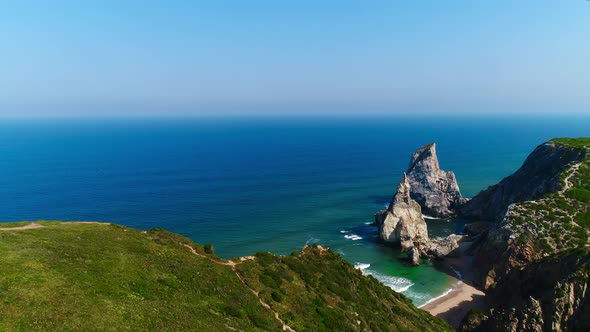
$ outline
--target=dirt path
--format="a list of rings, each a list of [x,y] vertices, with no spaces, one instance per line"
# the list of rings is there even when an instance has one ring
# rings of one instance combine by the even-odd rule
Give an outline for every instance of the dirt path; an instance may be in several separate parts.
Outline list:
[[[34,222],[31,223],[23,226],[15,227],[0,228],[0,231],[6,231],[19,230],[23,230],[39,228],[46,227],[42,225]]]
[[[193,254],[198,256],[209,260],[212,262],[220,265],[229,266],[236,275],[242,284],[254,294],[258,299],[261,305],[272,312],[277,320],[281,323],[283,331],[297,332],[289,326],[282,320],[277,312],[273,310],[269,304],[267,303],[260,297],[258,292],[248,286],[243,278],[239,273],[235,267],[242,262],[249,260],[253,260],[256,258],[253,256],[249,256],[241,257],[239,263],[230,260],[220,261],[211,258],[198,252],[192,247],[188,245],[184,244],[191,252]]]
[[[570,181],[571,177],[575,175],[577,172],[582,163],[578,163],[576,164],[575,164],[570,168],[569,173],[565,178],[564,180],[565,182],[564,188],[558,192],[562,196],[563,196],[565,192],[571,188],[572,187],[572,183]]]

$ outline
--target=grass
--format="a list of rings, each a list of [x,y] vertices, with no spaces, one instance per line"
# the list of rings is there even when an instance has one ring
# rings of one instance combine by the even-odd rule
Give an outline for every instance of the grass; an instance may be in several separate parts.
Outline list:
[[[281,327],[273,312],[261,305],[256,295],[242,283],[231,267],[217,262],[225,262],[214,255],[212,246],[203,247],[181,236],[159,229],[144,232],[116,225],[43,222],[43,228],[0,231],[0,331],[225,331],[230,330],[253,331],[278,331]],[[377,331],[402,331],[417,327],[425,331],[451,329],[443,321],[416,308],[405,298],[371,278],[365,277],[334,253],[308,252],[280,258],[270,254],[259,254],[255,260],[240,263],[238,269],[250,287],[260,291],[260,296],[287,321],[305,330],[324,331],[334,327],[343,331],[358,331],[362,329]],[[194,255],[183,245],[190,245],[204,257]],[[24,224],[0,224],[2,228],[26,225]]]

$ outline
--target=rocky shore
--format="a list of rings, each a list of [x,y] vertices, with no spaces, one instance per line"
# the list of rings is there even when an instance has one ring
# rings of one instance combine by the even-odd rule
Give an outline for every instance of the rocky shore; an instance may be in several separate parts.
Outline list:
[[[469,200],[462,197],[454,174],[440,169],[434,144],[425,145],[414,152],[409,165],[388,208],[377,213],[375,217],[382,241],[400,246],[413,265],[418,265],[420,257],[442,259],[447,266],[460,273],[454,288],[447,294],[421,307],[434,315],[443,318],[460,331],[590,331],[590,256],[588,238],[590,227],[590,139],[555,139],[540,145],[530,154],[519,170]],[[470,221],[462,235],[452,235],[442,240],[430,240],[423,214],[439,217],[458,217]]]

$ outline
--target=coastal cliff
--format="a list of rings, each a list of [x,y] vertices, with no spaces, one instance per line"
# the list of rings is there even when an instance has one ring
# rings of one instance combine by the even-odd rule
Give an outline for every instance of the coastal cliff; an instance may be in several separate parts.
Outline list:
[[[524,267],[530,262],[560,251],[586,245],[588,237],[584,217],[588,204],[586,194],[589,185],[587,181],[590,153],[581,145],[562,140],[553,140],[537,147],[517,172],[479,194],[466,204],[462,211],[478,211],[472,218],[488,217],[491,221],[503,214],[503,219],[493,225],[484,237],[475,253],[474,266],[478,276],[477,281],[480,286],[487,288],[512,269]],[[499,205],[495,206],[488,202],[482,203],[488,198]]]
[[[493,309],[488,312],[472,312],[464,319],[460,332],[506,331],[590,331],[590,252],[586,249],[570,251],[531,263],[521,270],[513,270],[492,289],[487,292],[486,299]]]
[[[586,331],[590,329],[590,301],[587,294],[589,283],[588,273],[589,269],[588,234],[590,227],[590,139],[554,139],[537,147],[517,172],[479,194],[461,208],[462,215],[478,220],[482,219],[492,221],[490,229],[478,233],[474,251],[473,267],[476,273],[476,284],[486,289],[486,299],[491,307],[487,312],[472,313],[466,317],[460,330],[465,331]]]
[[[441,218],[445,218],[455,216],[457,208],[467,201],[461,194],[454,172],[445,172],[440,168],[438,158],[436,152],[436,144],[432,143],[421,147],[413,153],[406,173],[409,181],[411,197],[419,203],[424,213],[431,216]]]
[[[571,163],[585,158],[586,151],[552,141],[549,141],[538,146],[527,158],[521,167],[513,174],[505,178],[497,184],[481,192],[460,207],[459,212],[461,216],[472,219],[498,222],[502,220],[511,204],[538,199],[549,193],[557,192],[564,185],[559,176]]]

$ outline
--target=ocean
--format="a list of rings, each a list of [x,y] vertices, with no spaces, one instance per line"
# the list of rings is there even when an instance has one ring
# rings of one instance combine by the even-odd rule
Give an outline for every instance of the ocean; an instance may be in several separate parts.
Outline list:
[[[441,168],[455,172],[464,196],[470,197],[515,171],[536,145],[558,136],[590,136],[590,117],[585,115],[538,116],[402,115],[398,116],[292,117],[126,118],[98,119],[0,119],[0,221],[39,220],[81,220],[108,221],[142,229],[161,227],[184,235],[199,243],[213,243],[218,256],[228,258],[263,251],[285,254],[300,250],[306,244],[318,243],[333,249],[354,265],[421,305],[448,290],[450,277],[426,261],[419,267],[408,267],[399,261],[400,251],[378,243],[376,228],[370,225],[374,214],[389,202],[414,150],[427,143],[436,142]],[[430,236],[437,237],[460,231],[461,221],[428,219]]]

